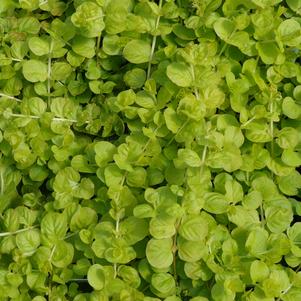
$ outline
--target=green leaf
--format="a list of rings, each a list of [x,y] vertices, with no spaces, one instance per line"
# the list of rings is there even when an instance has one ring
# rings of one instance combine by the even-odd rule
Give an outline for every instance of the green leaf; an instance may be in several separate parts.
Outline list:
[[[120,227],[120,231],[123,235],[123,237],[128,245],[132,245],[144,239],[148,234],[148,225],[147,221],[132,216],[128,218],[121,222]]]
[[[197,241],[204,240],[208,233],[208,223],[206,219],[203,216],[199,215],[193,216],[195,215],[188,215],[183,219],[179,228],[179,234],[184,238],[189,241]]]
[[[285,97],[282,103],[282,108],[283,114],[292,119],[298,119],[301,115],[301,106],[296,103],[291,97]]]
[[[64,80],[67,78],[68,78],[72,71],[72,67],[67,63],[61,62],[57,62],[53,64],[51,72],[51,78],[54,80]]]
[[[296,12],[300,14],[301,5],[301,1],[299,0],[286,0],[286,2],[291,9]]]
[[[58,241],[55,245],[54,247],[54,251],[52,256],[52,260],[53,265],[59,268],[64,268],[71,264],[73,259],[74,254],[74,250],[73,245],[64,241]]]
[[[253,283],[260,282],[261,282],[269,276],[269,268],[265,262],[257,260],[253,261],[250,267],[250,275],[253,282]]]
[[[178,248],[178,254],[180,259],[186,262],[196,262],[198,261],[205,256],[206,252],[206,250],[205,245],[203,241],[198,241],[184,240],[186,239],[180,237],[177,242]]]
[[[245,196],[242,201],[242,205],[249,210],[256,209],[262,204],[262,196],[260,192],[256,191],[252,191],[245,195]]]
[[[91,38],[88,38],[80,36],[76,36],[72,41],[72,50],[77,54],[84,57],[88,58],[92,58],[95,54],[95,40]]]
[[[285,45],[292,46],[297,46],[301,41],[301,26],[296,20],[292,19],[287,19],[282,22],[279,26],[277,30],[278,36],[279,34],[279,38]]]
[[[261,258],[260,257],[267,251],[267,246],[268,232],[262,229],[262,228],[259,228],[252,230],[249,235],[246,242],[246,248],[249,252],[250,255]]]
[[[179,63],[175,62],[167,66],[167,68],[166,72],[169,79],[175,84],[180,87],[188,87],[192,85],[193,83],[193,77],[190,69],[187,65],[183,63]]]
[[[102,290],[105,285],[105,280],[106,282],[105,275],[103,268],[100,264],[95,264],[91,266],[88,271],[87,278],[90,285],[96,290]]]
[[[46,55],[50,53],[50,49],[49,44],[47,40],[39,37],[33,37],[28,40],[28,45],[30,49],[35,55],[40,56]]]
[[[152,276],[151,283],[151,289],[154,294],[162,298],[169,296],[174,293],[175,293],[176,288],[175,281],[172,275],[171,275],[167,273],[156,273]]]
[[[179,160],[184,162],[188,167],[200,167],[202,163],[200,158],[196,152],[190,149],[179,149],[178,152],[178,158]]]
[[[146,256],[148,261],[153,267],[161,269],[163,268],[167,268],[171,265],[173,261],[172,246],[172,239],[168,238],[164,239],[150,239],[147,244],[146,251]]]
[[[150,44],[146,41],[142,40],[132,40],[126,44],[123,51],[123,55],[127,61],[128,60],[131,63],[135,64],[139,64],[148,62],[150,57],[151,52],[151,48]]]
[[[234,204],[240,202],[243,198],[243,191],[242,187],[238,182],[233,180],[228,180],[230,181],[226,181],[225,186],[226,193],[226,197],[229,202]]]
[[[140,286],[141,281],[137,270],[132,267],[123,265],[124,266],[120,266],[118,270],[118,275],[128,284],[132,287],[137,288]]]
[[[97,214],[94,209],[87,207],[79,207],[72,217],[70,223],[70,227],[71,231],[76,232],[74,231],[80,230],[86,228],[90,227],[89,226],[97,223]]]
[[[99,167],[103,167],[109,162],[113,160],[113,157],[117,150],[115,146],[112,144],[108,142],[104,141],[98,141],[100,142],[96,142],[94,146],[95,154],[95,159],[96,163]]]
[[[235,31],[235,23],[230,20],[226,18],[219,18],[214,24],[214,29],[217,35],[223,40],[228,41]]]
[[[133,89],[137,89],[142,87],[146,79],[146,73],[143,69],[139,68],[133,68],[125,73],[124,78],[125,83],[131,88]]]
[[[279,188],[281,191],[283,193],[290,196],[293,196],[298,194],[298,189],[300,189],[301,187],[301,176],[297,171],[293,171],[293,172],[286,176],[278,177],[277,181],[278,183]]]
[[[26,0],[19,0],[19,1],[21,8],[31,11],[32,11],[38,8],[39,6],[39,0],[34,0],[30,1]],[[37,301],[39,300],[34,300]]]
[[[267,222],[267,225],[270,231],[274,233],[280,233],[284,231],[284,230],[288,228],[293,219],[293,214],[292,209],[290,205],[283,202],[283,204],[281,207],[276,205],[267,207],[265,210],[265,214]]]
[[[228,208],[228,202],[225,197],[221,194],[213,192],[209,192],[204,195],[205,202],[204,207],[204,209],[207,211],[211,213],[217,214],[221,214],[226,212]]]
[[[44,239],[51,244],[55,244],[58,241],[64,239],[65,236],[67,231],[67,220],[65,216],[65,215],[59,213],[53,212],[48,212],[43,218],[41,222],[41,232],[43,236],[43,240]]]
[[[24,256],[30,256],[36,251],[40,244],[40,234],[38,230],[34,229],[29,230],[25,232],[19,233],[16,236],[16,244],[18,248]]]
[[[105,26],[103,19],[103,13],[101,7],[91,1],[86,1],[88,2],[84,2],[76,8],[76,12],[71,16],[71,20],[74,25],[80,29],[81,34],[89,38],[97,37],[100,36]]]
[[[30,81],[31,82],[43,82],[47,79],[48,75],[47,70],[47,65],[44,63],[40,61],[32,59],[32,60],[25,61],[23,64],[23,74],[26,80]]]
[[[163,214],[152,218],[149,225],[149,229],[150,233],[153,237],[157,239],[161,239],[170,238],[176,233],[175,222],[174,218]]]
[[[265,64],[274,64],[280,54],[280,50],[278,47],[276,42],[267,42],[263,41],[265,42],[257,42],[256,45],[256,49],[257,49],[260,56],[260,57]]]

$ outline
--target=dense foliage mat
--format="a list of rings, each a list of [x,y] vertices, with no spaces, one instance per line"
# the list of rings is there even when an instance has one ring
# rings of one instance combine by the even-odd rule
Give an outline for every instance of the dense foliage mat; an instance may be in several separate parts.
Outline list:
[[[301,165],[301,0],[295,0],[87,0],[0,0],[0,153],[0,300],[29,301],[57,300],[94,301],[212,301],[301,301],[301,209],[300,198],[301,178],[297,168]]]

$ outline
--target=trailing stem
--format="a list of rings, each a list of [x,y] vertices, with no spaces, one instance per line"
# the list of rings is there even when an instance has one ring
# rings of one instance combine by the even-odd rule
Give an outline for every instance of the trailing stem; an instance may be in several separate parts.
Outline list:
[[[176,229],[175,233],[173,237],[173,244],[172,248],[173,256],[173,274],[175,282],[177,283],[177,269],[176,262],[177,242],[177,237],[178,229],[180,222],[181,221],[177,220],[175,225],[175,229]]]
[[[2,93],[0,93],[1,98],[2,97],[5,97],[9,99],[14,100],[18,102],[19,102],[23,101],[15,97]]]
[[[11,235],[15,235],[19,233],[25,232],[35,228],[37,228],[37,226],[33,226],[29,227],[26,228],[22,229],[21,229],[11,232],[4,232],[0,233],[0,237],[11,236]]]
[[[1,195],[3,195],[5,190],[4,185],[4,176],[2,170],[0,173],[0,191]]]
[[[208,147],[209,146],[205,145],[203,151],[201,161],[201,175],[202,175],[204,168],[206,158]]]
[[[96,51],[96,62],[98,66],[99,64],[99,58],[98,53],[100,48],[101,36],[100,34],[97,38]]]
[[[195,84],[196,78],[195,74],[195,70],[194,65],[191,64],[190,66],[192,75],[192,77],[194,85],[194,93],[197,100],[199,101],[200,99],[199,91]]]
[[[30,115],[21,114],[15,113],[10,113],[9,116],[20,118],[25,118],[38,119],[42,118],[40,116]],[[65,122],[77,123],[78,121],[74,119],[62,118],[58,117],[54,117],[53,119],[52,117],[52,121]],[[87,120],[85,123],[89,123]]]
[[[189,119],[187,119],[178,130],[176,134],[171,138],[167,144],[167,146],[169,146],[177,136],[184,128],[188,123],[189,121]]]
[[[52,70],[51,65],[52,63],[51,58],[51,54],[53,49],[53,45],[52,40],[50,46],[50,47],[48,55],[48,66],[47,71],[48,69],[47,74],[47,87],[48,101],[48,105],[50,105],[50,101],[51,85],[51,72]]]
[[[120,188],[118,192],[115,200],[116,206],[118,206],[119,200],[121,195],[121,191],[123,187],[125,181],[126,175],[126,173],[125,173],[120,183]],[[120,218],[118,214],[117,214],[116,218],[115,229],[115,237],[117,240],[119,236],[120,224]],[[114,278],[118,277],[117,276],[117,272],[118,264],[116,263],[114,263]]]
[[[274,155],[274,124],[272,116],[271,117],[270,123],[270,127],[271,143],[271,156],[273,159]],[[273,102],[271,98],[270,100],[270,110],[271,116],[273,113]]]
[[[157,17],[155,25],[155,30],[152,41],[151,48],[151,52],[149,58],[147,73],[147,79],[151,78],[150,77],[151,71],[151,67],[154,54],[157,40],[157,37],[156,32],[159,26],[161,15],[160,16],[162,5],[163,0],[160,0],[159,3],[159,15]]]

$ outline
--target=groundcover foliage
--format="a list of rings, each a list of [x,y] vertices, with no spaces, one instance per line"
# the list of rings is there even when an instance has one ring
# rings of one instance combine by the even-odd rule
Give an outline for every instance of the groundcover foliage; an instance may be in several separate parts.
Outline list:
[[[301,69],[300,65],[301,39],[301,0],[295,0],[87,0],[0,0],[0,152],[0,300],[151,301],[233,301],[294,301],[301,300],[301,210],[300,199],[301,177],[297,169],[301,163]]]

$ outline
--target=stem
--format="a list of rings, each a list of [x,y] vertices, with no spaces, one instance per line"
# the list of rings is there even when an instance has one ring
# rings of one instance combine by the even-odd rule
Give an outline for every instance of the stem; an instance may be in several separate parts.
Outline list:
[[[246,179],[248,186],[250,182],[250,174],[248,170],[246,173]]]
[[[80,232],[78,231],[76,232],[75,232],[65,236],[65,239],[67,239],[76,235]]]
[[[228,43],[224,42],[224,44],[221,50],[218,55],[218,57],[220,57],[227,47],[228,45]],[[236,28],[235,28],[230,35],[228,39],[230,39],[237,30]]]
[[[207,154],[208,147],[209,146],[205,145],[203,150],[201,162],[201,177],[203,172],[203,171],[205,163],[206,156]]]
[[[13,117],[22,118],[41,119],[40,118],[42,117],[38,116],[32,115],[19,114],[13,113],[8,114]],[[51,119],[53,120],[51,121],[55,121],[68,122],[74,123],[78,122],[78,121],[74,119],[70,119],[64,118],[55,117]],[[88,123],[88,121],[85,122]]]
[[[51,39],[50,50],[49,48],[48,59],[48,64],[47,81],[47,87],[48,101],[48,105],[50,105],[50,101],[51,97],[50,99],[51,85],[51,55],[53,48],[53,43]]]
[[[281,297],[286,294],[287,294],[288,291],[292,288],[293,284],[292,282],[281,294],[282,295],[275,300],[275,301],[279,301],[283,299]]]
[[[114,263],[113,267],[114,269],[114,280],[117,276],[117,263]]]
[[[4,183],[3,172],[0,172],[0,189],[1,187],[0,192],[2,196],[4,193]]]
[[[49,54],[48,61],[48,67],[47,82],[47,87],[48,101],[48,105],[50,102],[50,98],[51,84],[50,79],[51,81],[51,58]]]
[[[169,146],[175,138],[183,129],[187,124],[188,124],[189,120],[188,118],[179,129],[175,135],[171,138],[167,144],[167,146]]]
[[[97,37],[96,52],[96,60],[98,66],[99,64],[99,58],[98,53],[100,46],[101,36],[99,36]]]
[[[40,119],[40,118],[39,116],[31,115],[20,114],[10,113],[9,115],[13,117],[26,118],[36,119]]]
[[[173,237],[173,249],[172,247],[173,255],[173,274],[175,282],[177,283],[177,270],[176,261],[177,257],[176,259],[177,245],[177,237],[178,229],[180,222],[178,219],[176,222],[175,229],[176,229],[175,233]]]
[[[147,141],[142,149],[141,153],[137,160],[138,163],[139,161],[143,155],[145,150],[146,150],[152,140],[153,139],[149,137],[148,141]],[[155,129],[154,134],[158,133],[156,132],[162,127],[160,126],[159,126]]]
[[[120,189],[117,194],[116,201],[116,206],[118,206],[119,198],[120,200],[121,190],[124,184],[126,176],[126,173],[125,173],[121,181],[120,186],[121,186]],[[116,219],[115,230],[115,238],[118,239],[119,237],[119,230],[120,222],[120,218],[118,215]],[[118,277],[117,276],[117,267],[118,267],[117,263],[114,263],[114,278]]]
[[[271,142],[271,156],[273,159],[274,155],[274,123],[271,115],[270,126],[270,134],[272,139]],[[270,101],[270,113],[273,114],[273,102],[271,98]]]
[[[33,226],[26,228],[17,230],[13,232],[4,232],[0,233],[0,237],[11,236],[11,235],[15,235],[19,233],[25,232],[34,228],[37,228],[37,226]]]
[[[195,85],[195,79],[196,81],[195,73],[195,69],[193,65],[191,63],[190,68],[191,66],[191,71],[194,84],[194,93],[196,97],[196,98],[199,102],[200,98],[198,89]]]
[[[51,120],[56,121],[65,121],[74,123],[78,122],[78,121],[74,119],[70,119],[62,118],[55,117]]]
[[[50,255],[48,259],[49,262],[51,262],[53,255],[56,249],[56,245],[54,245],[51,251]]]
[[[271,159],[275,158],[274,157],[274,128],[273,115],[272,117],[274,107],[273,105],[272,92],[270,95],[270,103],[269,107],[271,116],[270,119],[270,129],[271,141],[270,145],[271,149]],[[271,171],[271,175],[272,179],[274,178],[274,174],[272,170]]]
[[[250,123],[254,121],[254,120],[257,118],[253,117],[251,118],[241,125],[242,128],[246,126]]]
[[[20,102],[23,101],[15,97],[2,93],[0,93],[1,98],[2,97],[6,97],[6,98]]]
[[[157,40],[157,37],[156,32],[158,28],[160,21],[161,16],[160,13],[157,17],[155,25],[155,31],[153,36],[151,48],[151,52],[149,58],[147,74],[147,79],[151,78],[150,77],[151,71],[151,67],[154,54]],[[164,1],[160,0],[159,2],[159,6],[160,12],[161,14],[162,2]]]

